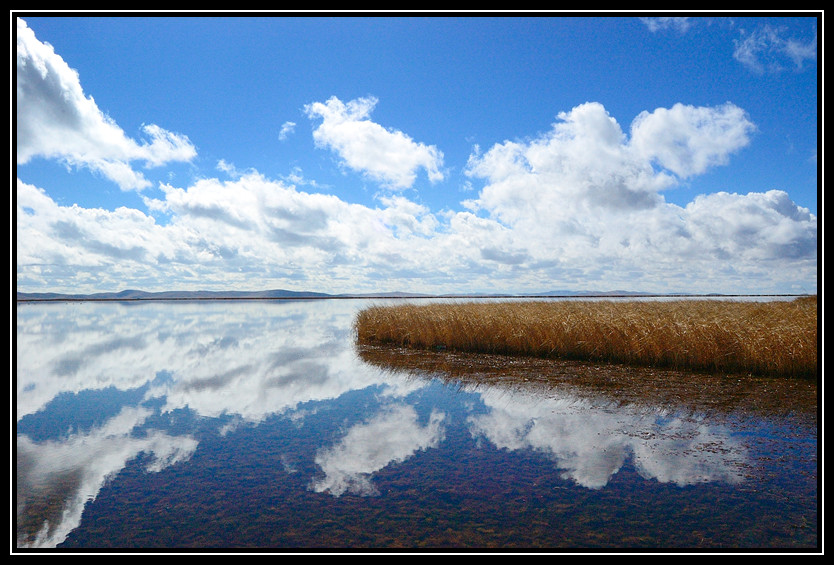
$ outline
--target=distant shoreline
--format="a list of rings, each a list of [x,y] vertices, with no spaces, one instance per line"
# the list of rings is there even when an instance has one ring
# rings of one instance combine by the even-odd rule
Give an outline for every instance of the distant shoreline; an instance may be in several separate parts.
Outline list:
[[[316,300],[421,299],[571,299],[644,298],[690,298],[694,299],[715,298],[766,298],[770,297],[791,298],[810,296],[809,294],[645,294],[641,293],[625,294],[473,294],[459,295],[455,294],[441,295],[376,294],[360,295],[308,295],[302,294],[290,296],[156,296],[130,297],[63,296],[45,297],[16,296],[17,303],[41,302],[143,302],[192,301],[283,301]]]

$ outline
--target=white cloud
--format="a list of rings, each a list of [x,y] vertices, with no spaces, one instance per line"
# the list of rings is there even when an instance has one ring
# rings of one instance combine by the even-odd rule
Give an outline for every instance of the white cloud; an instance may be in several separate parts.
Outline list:
[[[121,207],[113,211],[83,208],[76,205],[69,207],[59,206],[41,190],[31,185],[18,181],[17,192],[17,256],[18,267],[29,264],[48,265],[70,269],[77,267],[93,269],[107,265],[121,266],[127,273],[131,265],[144,262],[149,254],[162,253],[169,243],[160,237],[161,229],[152,218],[139,211]]]
[[[712,166],[725,163],[729,155],[746,145],[753,127],[742,110],[730,104],[715,108],[698,108],[678,104],[671,108],[642,113],[633,121],[630,141],[600,103],[586,103],[558,115],[559,120],[549,132],[527,143],[507,142],[496,145],[483,154],[472,154],[466,174],[488,181],[478,198],[469,202],[472,207],[489,211],[495,217],[511,225],[532,221],[540,225],[558,217],[565,228],[595,209],[626,211],[654,208],[662,204],[660,192],[673,186],[682,178],[701,173]],[[658,164],[662,169],[656,172],[653,163]]]
[[[133,189],[140,190],[150,185],[143,175],[131,167],[132,161],[143,161],[148,168],[172,161],[190,161],[197,153],[186,136],[167,131],[153,124],[143,126],[142,131],[148,138],[140,142],[130,139],[118,125],[99,109],[92,97],[85,96],[77,72],[69,67],[50,45],[39,41],[24,20],[17,19],[17,120],[17,163],[24,164],[36,157],[59,160],[72,167],[88,167],[116,183],[124,190]]]
[[[676,103],[671,109],[659,108],[652,112],[642,112],[633,122],[631,128],[631,144],[641,158],[656,162],[662,167],[681,177],[687,177],[704,172],[712,166],[726,164],[730,155],[748,144],[750,134],[756,129],[744,111],[731,103],[715,107],[696,107]]]
[[[132,286],[151,290],[169,288],[282,288],[286,287],[338,292],[355,289],[381,270],[401,269],[424,273],[431,268],[435,253],[430,252],[438,221],[425,207],[398,197],[386,199],[384,208],[372,208],[348,203],[333,195],[300,192],[294,187],[250,172],[232,180],[204,179],[185,189],[162,184],[163,199],[145,199],[150,210],[167,213],[169,220],[164,226],[139,210],[120,208],[113,211],[58,205],[42,189],[17,181],[17,254],[18,284],[23,287],[50,276],[52,288],[100,290]]]
[[[785,37],[785,30],[781,28],[765,25],[747,34],[741,39],[735,41],[734,58],[755,72],[777,72],[783,70],[788,62],[799,71],[804,68],[806,62],[816,60],[817,42],[816,33],[812,39],[805,41]]]
[[[332,97],[324,103],[318,102],[307,105],[304,110],[310,119],[323,119],[313,133],[317,145],[334,150],[349,168],[361,172],[390,188],[397,189],[410,188],[415,181],[418,169],[424,169],[430,181],[435,182],[443,179],[442,167],[443,155],[436,147],[416,142],[402,132],[386,128],[367,119],[378,101],[374,98],[361,98],[344,103],[336,97]]]
[[[220,169],[236,173],[227,181],[207,177],[183,188],[162,184],[159,198],[144,198],[149,211],[165,213],[165,224],[142,211],[120,208],[113,211],[58,205],[45,191],[21,181],[17,183],[17,278],[19,291],[30,291],[47,283],[49,290],[78,292],[140,288],[148,290],[183,289],[292,288],[336,293],[399,290],[422,292],[524,292],[564,288],[635,289],[658,292],[808,292],[816,279],[817,218],[780,191],[740,194],[722,193],[702,195],[685,207],[668,204],[662,195],[681,181],[722,163],[747,142],[752,126],[743,112],[731,104],[708,109],[680,105],[639,115],[632,125],[630,138],[599,103],[586,103],[562,114],[549,132],[527,141],[508,141],[471,155],[466,172],[482,184],[477,196],[463,203],[465,210],[436,212],[397,193],[378,198],[378,207],[352,204],[333,195],[303,192],[286,181],[271,180],[254,171],[239,173],[223,162]]]
[[[776,261],[781,259],[814,260],[817,252],[817,220],[809,211],[794,204],[784,191],[772,190],[767,192],[742,195],[723,192],[695,197],[694,201],[686,206],[684,213],[687,229],[691,232],[698,254],[710,253],[718,257],[741,262]]]
[[[296,123],[291,121],[286,121],[281,127],[279,133],[279,140],[283,140],[288,139],[289,135],[293,133],[295,129]]]
[[[547,234],[547,239],[557,245],[565,236],[579,236],[585,229],[581,224],[600,216],[592,210],[636,210],[656,207],[662,202],[658,193],[673,184],[674,180],[669,174],[654,172],[649,159],[643,157],[630,145],[617,122],[597,103],[587,103],[559,115],[560,122],[556,123],[550,132],[528,142],[507,142],[496,145],[484,153],[472,155],[466,171],[471,177],[485,179],[487,183],[477,198],[467,202],[471,208],[488,212],[492,217],[514,228],[524,228]]]
[[[469,208],[505,225],[505,236],[497,247],[482,246],[485,259],[541,270],[553,279],[587,284],[589,280],[619,281],[642,287],[653,280],[673,284],[682,276],[689,289],[703,282],[705,291],[723,277],[733,286],[747,274],[754,285],[772,285],[764,280],[768,276],[783,278],[782,284],[813,278],[816,266],[816,217],[792,203],[784,192],[702,196],[685,209],[666,203],[661,192],[675,186],[680,178],[689,177],[726,162],[729,155],[745,146],[754,127],[742,110],[730,104],[708,109],[681,105],[642,114],[633,121],[630,140],[599,103],[587,103],[561,115],[551,131],[527,142],[506,142],[472,155],[467,171],[472,177],[486,180],[478,197],[467,202]],[[792,269],[773,274],[773,265],[756,263],[762,259],[792,264]],[[525,273],[516,268],[516,277]]]
[[[640,19],[652,33],[669,29],[674,29],[681,33],[687,32],[691,25],[690,17],[641,17]]]

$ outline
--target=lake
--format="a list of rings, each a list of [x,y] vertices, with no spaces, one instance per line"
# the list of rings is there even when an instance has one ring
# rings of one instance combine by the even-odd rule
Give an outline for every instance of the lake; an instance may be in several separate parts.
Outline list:
[[[815,383],[511,358],[357,348],[351,324],[358,309],[386,300],[323,299],[319,300],[18,303],[16,314],[16,550],[142,549],[363,549],[676,550],[727,549],[817,551],[819,547],[817,387]]]

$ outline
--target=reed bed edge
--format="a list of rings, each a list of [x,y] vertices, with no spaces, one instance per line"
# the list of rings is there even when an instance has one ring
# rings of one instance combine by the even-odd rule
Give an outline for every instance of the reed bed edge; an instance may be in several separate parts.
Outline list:
[[[742,372],[773,376],[812,378],[817,376],[817,300],[815,295],[787,301],[757,302],[691,299],[663,301],[613,300],[474,302],[382,305],[371,306],[359,312],[354,322],[354,331],[358,344],[390,344],[409,347],[598,361],[719,372]]]

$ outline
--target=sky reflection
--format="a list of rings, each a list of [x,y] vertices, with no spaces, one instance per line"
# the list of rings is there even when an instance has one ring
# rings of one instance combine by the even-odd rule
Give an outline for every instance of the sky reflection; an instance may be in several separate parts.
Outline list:
[[[497,387],[456,388],[369,365],[359,358],[352,342],[351,322],[362,301],[332,300],[307,302],[28,304],[17,309],[17,546],[55,547],[81,522],[85,503],[95,499],[100,489],[143,452],[146,471],[153,473],[179,464],[184,474],[201,441],[195,427],[174,427],[172,414],[185,411],[202,423],[200,429],[217,437],[256,427],[269,418],[283,417],[299,428],[315,419],[322,432],[316,445],[305,445],[306,452],[279,454],[283,472],[314,472],[305,478],[308,489],[325,497],[381,495],[373,479],[380,471],[442,447],[452,426],[463,426],[474,446],[488,444],[507,452],[539,452],[570,483],[589,489],[603,489],[629,458],[643,478],[681,486],[709,482],[739,483],[749,458],[746,448],[726,426],[692,415],[672,414],[668,408],[616,406],[565,395],[555,397]],[[327,405],[352,393],[358,399],[340,416],[327,416]],[[431,389],[443,390],[425,398],[419,393]]]
[[[642,477],[683,486],[700,482],[720,481],[735,483],[742,481],[742,471],[747,459],[746,448],[724,428],[708,424],[696,418],[679,415],[668,417],[662,412],[651,412],[626,406],[611,407],[607,410],[586,400],[574,399],[568,397],[544,400],[516,393],[510,402],[505,398],[487,393],[481,396],[489,411],[469,418],[473,435],[484,438],[500,448],[511,450],[531,449],[546,454],[563,473],[563,477],[591,489],[603,488],[630,456]],[[706,451],[701,449],[705,444],[719,448]]]
[[[365,496],[375,496],[379,493],[370,480],[373,473],[393,463],[405,461],[417,451],[437,447],[444,437],[443,421],[446,415],[437,411],[432,411],[428,424],[421,426],[418,421],[416,410],[411,406],[401,404],[384,406],[378,414],[367,421],[353,426],[336,445],[318,450],[315,461],[325,474],[324,478],[314,481],[312,487],[315,492],[328,492],[336,497],[346,492]]]
[[[180,461],[187,460],[197,447],[197,441],[189,436],[173,436],[159,430],[151,430],[143,437],[135,437],[131,434],[151,413],[146,409],[128,407],[99,428],[83,433],[71,433],[60,439],[35,442],[25,435],[17,434],[17,501],[18,545],[22,547],[52,547],[64,540],[67,534],[79,524],[86,502],[95,498],[103,484],[141,453],[150,454],[151,458],[146,468],[148,472],[154,472]]]

